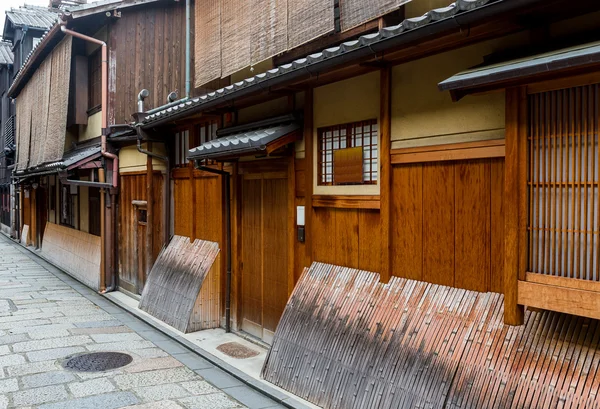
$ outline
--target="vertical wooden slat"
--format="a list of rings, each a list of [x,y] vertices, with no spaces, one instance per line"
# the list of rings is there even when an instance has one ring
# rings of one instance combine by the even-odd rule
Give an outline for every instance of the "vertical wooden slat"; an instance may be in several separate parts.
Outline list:
[[[594,105],[593,114],[595,123],[594,128],[594,134],[598,148],[596,155],[597,159],[597,165],[598,169],[594,171],[595,173],[595,190],[600,197],[600,135],[598,133],[600,129],[598,116],[599,108],[598,98],[600,93],[598,83],[594,87]],[[593,210],[596,217],[597,224],[595,228],[596,234],[596,254],[595,280],[600,280],[600,211]],[[599,196],[598,203],[598,207],[600,210],[600,198]]]
[[[313,135],[313,89],[310,88],[305,91],[304,112],[304,129],[303,133],[305,144],[305,162],[306,166],[305,177],[305,184],[306,188],[305,199],[305,255],[307,266],[313,263],[313,232],[316,231],[313,227],[313,212],[312,201],[314,181],[314,164],[316,159],[313,154],[314,150],[313,145],[314,140]]]
[[[378,176],[380,180],[380,213],[381,235],[381,269],[380,274],[382,282],[387,283],[391,277],[391,258],[390,254],[391,234],[390,230],[391,200],[390,196],[391,172],[391,158],[390,154],[391,142],[391,71],[390,67],[381,68],[380,75],[380,124],[379,147],[379,172]]]
[[[582,253],[583,251],[582,269],[581,278],[588,279],[587,272],[588,263],[587,265],[588,254],[587,247],[588,225],[588,185],[589,181],[588,174],[588,166],[589,162],[588,153],[588,140],[589,130],[588,115],[587,113],[589,109],[587,95],[588,91],[588,87],[582,87],[582,118],[583,122],[582,126],[583,130],[584,146],[584,150],[582,153],[583,159],[582,163],[584,167],[583,172],[584,191],[583,196],[583,206],[584,210],[583,219],[583,225],[580,227],[583,234]]]

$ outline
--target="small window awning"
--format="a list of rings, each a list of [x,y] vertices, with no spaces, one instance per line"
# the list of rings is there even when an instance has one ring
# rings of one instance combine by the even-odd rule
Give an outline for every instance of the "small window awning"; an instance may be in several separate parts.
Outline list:
[[[217,134],[224,132],[216,139],[205,143],[188,151],[188,160],[195,160],[214,159],[221,160],[234,158],[247,155],[258,154],[269,154],[283,146],[300,138],[300,133],[301,125],[297,120],[288,120],[284,122],[278,122],[266,121],[219,131]]]
[[[61,160],[47,163],[15,173],[17,177],[20,178],[35,176],[47,175],[77,168],[84,167],[96,159],[101,157],[101,144],[94,144],[94,145],[78,148],[65,153]]]
[[[550,76],[568,70],[572,72],[598,66],[600,62],[600,42],[594,42],[519,59],[473,69],[461,72],[439,83],[438,86],[441,91],[450,91],[454,100],[458,100],[464,96],[472,93],[486,91],[524,83],[532,79],[545,79]]]

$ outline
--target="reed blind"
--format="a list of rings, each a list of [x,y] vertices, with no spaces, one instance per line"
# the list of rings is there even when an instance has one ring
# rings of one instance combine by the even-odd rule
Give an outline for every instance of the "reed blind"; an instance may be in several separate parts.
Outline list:
[[[595,281],[600,281],[600,266],[598,256],[600,248],[600,220],[598,190],[600,148],[598,142],[599,84],[529,95],[529,133],[528,137],[529,153],[528,174],[529,216],[528,228],[529,240],[529,272]]]
[[[341,30],[346,31],[398,9],[403,5],[411,1],[412,0],[340,0],[340,10]]]
[[[195,61],[195,79],[194,83],[195,87],[200,87],[211,81],[221,77],[221,0],[197,0],[195,3],[195,29],[194,33]]]

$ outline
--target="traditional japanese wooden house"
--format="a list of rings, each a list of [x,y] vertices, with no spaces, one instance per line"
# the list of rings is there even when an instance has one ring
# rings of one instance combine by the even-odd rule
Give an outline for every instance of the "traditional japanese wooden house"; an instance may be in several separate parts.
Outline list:
[[[223,312],[234,330],[245,332],[275,346],[262,374],[271,381],[326,407],[399,407],[392,390],[407,390],[405,404],[428,401],[435,407],[481,401],[465,389],[472,381],[495,382],[482,375],[488,354],[505,354],[498,385],[511,385],[501,399],[507,407],[520,402],[536,408],[563,399],[593,405],[597,398],[592,385],[599,375],[597,362],[599,294],[595,291],[599,216],[596,202],[598,169],[596,89],[598,84],[596,53],[597,5],[559,1],[459,1],[450,5],[440,2],[410,2],[391,17],[363,15],[360,2],[340,2],[338,15],[328,1],[299,10],[287,2],[288,31],[296,14],[333,12],[324,19],[315,18],[315,27],[288,32],[287,43],[274,34],[267,42],[271,59],[261,64],[253,57],[261,42],[244,23],[245,14],[206,3],[195,19],[206,23],[196,33],[196,85],[221,77],[231,84],[208,94],[169,104],[141,115],[136,126],[151,138],[167,137],[173,168],[173,226],[175,234],[216,241],[232,257],[223,267]],[[461,375],[440,380],[450,389],[416,400],[434,378],[409,374],[464,372],[427,364],[446,350],[459,326],[477,322],[489,328],[485,342],[464,337],[466,344],[510,346],[505,350],[471,352],[461,346],[459,357],[444,355],[444,360],[473,366]],[[577,364],[591,369],[577,378],[582,386],[565,398],[568,388],[550,383],[548,376],[563,379],[560,368],[544,365],[541,379],[534,376],[540,364],[530,356],[550,357],[544,347],[557,338],[566,349],[579,351]],[[371,389],[376,381],[363,386],[376,401],[343,400],[342,389],[354,385],[350,372],[378,381],[383,376],[356,347],[371,354],[405,352],[404,371],[388,367],[397,376],[383,379],[381,389]],[[418,344],[435,339],[434,327],[444,342],[425,353]],[[409,323],[428,338],[398,337]],[[330,370],[341,361],[344,373],[329,384]],[[524,356],[511,352],[514,340],[528,348]],[[515,378],[523,362],[530,387]],[[360,36],[365,27],[374,20],[380,29]],[[395,321],[397,308],[415,313]],[[295,34],[309,41],[289,44]],[[413,298],[394,298],[414,289]],[[566,339],[571,327],[580,337]]]
[[[12,50],[12,43],[2,40],[0,43],[0,95],[2,96],[0,100],[0,227],[5,234],[11,234],[12,221],[12,214],[11,210],[13,206],[11,191],[12,188],[10,167],[13,161],[15,148],[14,139],[14,107],[6,94],[12,78],[14,58]]]

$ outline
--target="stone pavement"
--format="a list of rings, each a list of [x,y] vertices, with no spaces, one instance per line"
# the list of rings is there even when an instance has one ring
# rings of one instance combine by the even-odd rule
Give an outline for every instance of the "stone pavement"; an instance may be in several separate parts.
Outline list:
[[[124,407],[156,409],[187,408],[283,408],[280,404],[262,395],[138,319],[117,307],[101,296],[4,237],[0,234],[0,409],[34,407],[46,409],[107,409]],[[86,373],[67,370],[61,366],[67,358],[85,352],[110,351],[127,353],[133,357],[133,362],[122,368],[106,372]]]

